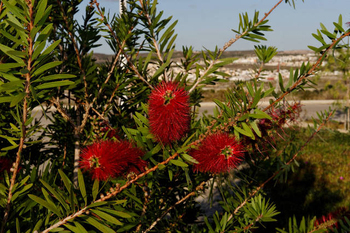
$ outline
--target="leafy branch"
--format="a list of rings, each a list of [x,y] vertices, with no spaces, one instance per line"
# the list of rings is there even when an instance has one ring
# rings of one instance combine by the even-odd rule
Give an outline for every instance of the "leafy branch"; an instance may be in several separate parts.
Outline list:
[[[250,193],[248,197],[237,207],[229,217],[228,220],[229,222],[233,217],[233,216],[237,214],[239,210],[247,204],[250,199],[251,198],[257,194],[266,184],[277,176],[283,171],[296,159],[299,154],[309,143],[316,135],[325,125],[329,120],[332,115],[333,115],[334,111],[333,111],[328,114],[328,116],[320,124],[317,128],[313,133],[299,149],[289,161],[284,164],[286,165],[282,167],[278,170],[271,176],[261,184],[260,185],[260,186]]]
[[[101,21],[106,25],[110,33],[113,37],[117,43],[117,45],[122,54],[127,61],[130,67],[135,73],[138,77],[138,78],[148,85],[152,90],[153,88],[153,87],[139,72],[137,68],[132,61],[130,57],[126,52],[124,47],[115,33],[111,26],[108,22],[104,14],[104,13],[99,6],[99,4],[96,0],[93,1],[101,17]]]
[[[265,19],[272,13],[272,12],[276,7],[284,1],[280,0],[279,2],[272,7],[268,13],[265,13],[265,15],[260,21],[258,18],[260,12],[255,12],[253,21],[249,21],[247,13],[244,16],[240,15],[240,21],[238,30],[232,30],[237,33],[238,33],[235,38],[230,39],[222,48],[217,51],[215,56],[212,56],[212,60],[210,64],[206,69],[202,77],[197,80],[193,85],[189,91],[190,94],[197,87],[204,77],[208,76],[208,75],[221,66],[225,65],[225,63],[218,63],[221,65],[216,65],[217,61],[221,57],[222,53],[230,47],[238,40],[242,38],[257,42],[260,40],[266,40],[261,32],[262,31],[271,31],[270,26],[264,25],[269,21]]]
[[[306,78],[315,73],[320,66],[321,66],[322,62],[327,55],[327,53],[343,39],[346,37],[350,36],[350,31],[348,31],[340,36],[339,38],[333,40],[331,44],[326,46],[327,47],[320,57],[318,59],[314,65],[309,69],[308,70],[302,69],[301,70],[301,73],[303,73],[301,76],[296,78],[295,82],[287,91],[282,94],[268,106],[262,111],[266,111],[272,107],[277,103],[284,99],[286,95],[287,95],[297,88]],[[306,71],[304,74],[302,71]]]

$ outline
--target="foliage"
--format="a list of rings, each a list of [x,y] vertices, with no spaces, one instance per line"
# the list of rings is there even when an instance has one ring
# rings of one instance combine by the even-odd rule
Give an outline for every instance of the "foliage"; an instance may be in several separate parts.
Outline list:
[[[56,1],[48,0],[2,0],[0,4],[0,127],[1,158],[0,181],[0,211],[3,215],[0,232],[222,232],[226,231],[243,232],[262,230],[265,224],[276,221],[282,210],[274,203],[268,190],[271,183],[287,183],[298,169],[297,155],[322,128],[333,112],[321,113],[315,124],[314,131],[302,146],[292,142],[278,147],[284,124],[296,120],[297,107],[280,103],[289,93],[304,89],[331,49],[343,48],[342,39],[350,35],[350,31],[343,28],[340,16],[332,34],[324,26],[313,36],[322,44],[319,48],[311,47],[320,56],[315,64],[303,64],[298,69],[292,70],[286,83],[279,74],[279,91],[259,81],[262,68],[276,53],[276,47],[256,46],[256,53],[261,62],[261,66],[254,79],[244,83],[239,83],[225,93],[225,101],[213,100],[218,105],[213,116],[199,116],[196,111],[203,98],[203,87],[223,81],[218,77],[228,76],[219,69],[233,62],[236,58],[223,58],[222,54],[240,38],[254,42],[266,41],[265,34],[271,30],[267,18],[282,1],[277,2],[261,19],[257,10],[251,20],[247,13],[240,14],[236,35],[221,48],[195,53],[192,47],[183,47],[183,59],[177,63],[173,58],[176,38],[175,27],[177,22],[157,11],[157,0],[130,0],[124,14],[110,16],[96,0],[86,6],[82,26],[75,19],[81,0]],[[98,48],[98,41],[103,35],[114,54],[113,59],[103,64],[96,64],[92,50]],[[300,225],[294,217],[289,224],[289,232],[321,231],[326,228],[302,218]],[[195,169],[201,163],[191,156],[209,140],[209,147],[214,151],[206,161],[208,169]],[[206,192],[204,199],[211,204],[220,204],[220,210],[210,214],[202,210],[198,198]],[[339,230],[348,229],[348,220],[345,216],[339,222]],[[259,102],[266,98],[270,99],[270,105],[264,109],[259,109]],[[211,139],[213,135],[225,135],[222,145]],[[181,72],[175,73],[173,67],[179,68]],[[295,1],[284,1],[294,6]],[[214,200],[214,196],[220,196],[220,200]],[[225,165],[227,159],[233,163]]]

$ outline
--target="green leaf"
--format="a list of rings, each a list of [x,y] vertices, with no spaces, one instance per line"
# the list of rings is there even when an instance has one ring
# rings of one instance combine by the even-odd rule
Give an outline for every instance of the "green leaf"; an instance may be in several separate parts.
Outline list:
[[[95,201],[99,191],[99,180],[96,179],[94,182],[92,190],[93,201]]]
[[[177,160],[172,160],[169,162],[177,166],[182,167],[188,167],[188,164],[184,163],[183,161]]]
[[[112,216],[102,211],[94,209],[91,209],[92,212],[96,214],[100,217],[113,224],[120,225],[124,225],[119,220]]]
[[[7,80],[11,82],[17,81],[21,81],[22,83],[21,79],[20,79],[16,77],[12,74],[11,73],[1,72],[0,70],[0,76]]]
[[[248,115],[251,117],[257,119],[270,119],[270,120],[272,119],[271,116],[264,112],[259,109],[255,109],[254,112],[256,113],[250,114]]]
[[[6,7],[9,11],[10,12],[16,17],[20,19],[22,22],[27,23],[28,23],[28,21],[24,15],[23,14],[23,10],[22,10],[14,4],[12,4],[9,2],[5,0],[2,1],[2,2]]]
[[[262,136],[261,131],[260,131],[258,126],[257,125],[255,121],[251,122],[250,123],[250,124],[255,133],[260,137]]]
[[[337,36],[331,33],[326,30],[321,30],[321,32],[331,39],[335,39],[336,37]]]
[[[108,202],[106,201],[97,201],[99,202],[95,202],[87,206],[86,208],[91,208],[99,206],[108,204]]]
[[[15,201],[17,197],[25,192],[30,189],[33,185],[34,184],[29,184],[25,185],[22,189],[15,192],[12,197],[11,201]]]
[[[71,192],[71,188],[73,185],[71,181],[69,179],[63,172],[60,168],[58,171],[65,186],[68,192]]]
[[[15,90],[20,89],[24,90],[23,89],[23,81],[21,80],[17,81],[13,81],[6,83],[5,83],[0,86],[0,90],[7,91]]]
[[[8,96],[4,97],[0,97],[0,103],[11,102],[13,98],[11,96]]]
[[[74,223],[79,231],[77,232],[80,233],[88,233],[88,232],[81,224],[76,221]]]
[[[62,40],[58,40],[54,42],[49,46],[42,52],[41,57],[40,55],[36,61],[35,61],[33,66],[35,66],[43,59],[55,49],[61,41]]]
[[[149,124],[149,122],[147,118],[143,115],[138,112],[135,112],[136,115],[139,120],[141,120],[142,123],[148,126]]]
[[[57,232],[64,233],[68,233],[71,231],[66,231],[65,229],[61,227],[56,227],[58,228],[55,228],[49,231],[52,232]]]
[[[40,182],[44,185],[47,190],[53,194],[53,195],[61,204],[66,210],[66,211],[70,211],[69,205],[66,203],[62,195],[57,192],[56,191],[56,190],[49,185],[49,184],[44,181],[45,180],[40,179]]]
[[[78,169],[78,180],[79,188],[85,203],[85,207],[87,204],[87,197],[85,184],[84,179],[82,173],[80,169]]]
[[[57,216],[62,217],[61,213],[60,212],[55,205],[53,205],[49,203],[41,198],[31,194],[28,194],[29,198],[30,198],[34,201],[43,206],[57,215]]]
[[[244,128],[245,132],[249,133],[249,137],[251,137],[254,141],[255,137],[252,131],[248,125],[244,122],[242,122],[243,130]]]
[[[4,151],[8,151],[14,149],[18,147],[18,145],[15,145],[11,146],[5,147],[0,150]]]
[[[86,220],[89,224],[96,228],[100,231],[104,233],[115,233],[115,231],[108,227],[102,224],[94,218],[92,217],[87,217]]]
[[[73,226],[68,223],[67,223],[63,225],[71,231],[71,232],[80,233],[80,230],[75,226]]]
[[[34,77],[39,75],[40,74],[44,72],[61,64],[62,64],[62,61],[54,61],[52,62],[46,63],[45,65],[41,66],[34,72],[32,76]],[[1,50],[1,46],[0,48]]]
[[[129,214],[128,213],[116,210],[109,209],[105,208],[97,208],[103,211],[111,214],[115,216],[118,216],[124,218],[130,218],[133,217]],[[123,201],[125,200],[120,200]]]
[[[10,107],[16,106],[17,104],[23,100],[26,95],[26,93],[22,92],[19,93],[13,97],[12,98],[10,105]]]
[[[16,51],[13,49],[6,46],[2,44],[0,44],[0,50],[13,59],[20,65],[18,66],[25,66],[25,64],[23,60],[19,57],[15,55],[14,55]]]
[[[13,68],[22,67],[22,65],[18,63],[0,63],[0,71],[2,71],[6,72]]]
[[[34,21],[34,26],[43,18],[45,11],[45,10],[47,6],[47,0],[40,0],[38,4],[37,5],[36,9],[36,13]]]
[[[32,59],[35,60],[39,55],[45,47],[46,45],[46,41],[42,41],[41,43],[34,48],[34,52],[32,56]]]
[[[68,74],[52,74],[54,75],[50,75],[42,77],[39,78],[34,81],[32,81],[32,83],[41,82],[51,81],[59,79],[67,79],[76,77],[76,75]]]
[[[66,80],[62,80],[64,81],[57,81],[45,83],[37,86],[36,88],[40,90],[43,89],[55,88],[63,86],[71,85],[75,83],[72,81]]]
[[[241,134],[245,135],[249,137],[251,137],[251,134],[248,132],[247,132],[241,128],[237,126],[234,126],[234,130],[240,133]]]
[[[189,163],[198,164],[199,162],[191,156],[185,153],[184,153],[180,156],[185,160],[189,162]]]
[[[343,32],[341,33],[345,32],[344,28],[342,26],[335,22],[333,22],[334,26],[341,32]]]
[[[152,78],[153,79],[157,77],[162,73],[163,73],[163,72],[165,69],[169,64],[167,63],[165,63],[161,65],[154,74]]]

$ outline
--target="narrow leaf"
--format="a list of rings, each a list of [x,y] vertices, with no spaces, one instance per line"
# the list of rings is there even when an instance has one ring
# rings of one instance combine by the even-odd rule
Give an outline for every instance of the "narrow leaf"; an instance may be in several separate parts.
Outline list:
[[[84,179],[82,173],[80,169],[78,169],[78,180],[79,188],[85,203],[85,207],[87,204],[87,198],[85,184]]]

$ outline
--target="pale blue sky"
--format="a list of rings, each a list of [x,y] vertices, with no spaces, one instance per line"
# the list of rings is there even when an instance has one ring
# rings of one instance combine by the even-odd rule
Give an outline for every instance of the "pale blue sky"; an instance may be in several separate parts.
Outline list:
[[[227,41],[235,35],[230,29],[238,29],[238,14],[245,12],[252,16],[255,10],[259,11],[261,17],[273,7],[279,1],[275,0],[163,0],[159,0],[158,10],[164,10],[164,17],[173,16],[173,20],[179,21],[175,29],[178,36],[176,42],[176,49],[180,50],[183,45],[189,46],[193,46],[195,50],[202,50],[203,48],[214,49],[216,45],[220,47]],[[318,42],[310,35],[320,28],[319,23],[321,22],[330,30],[334,29],[333,22],[338,20],[339,14],[342,14],[344,23],[350,21],[350,0],[305,0],[304,4],[301,0],[295,0],[296,4],[295,10],[290,4],[282,3],[269,17],[269,24],[274,31],[266,33],[267,41],[261,43],[262,45],[275,46],[280,50],[298,50],[307,49],[308,45],[318,46]],[[112,13],[119,12],[119,0],[99,0],[100,6],[104,7]],[[240,40],[231,47],[230,50],[249,50],[253,49],[256,43]],[[103,45],[94,51],[108,54],[112,53],[107,44],[102,41]],[[84,0],[81,5],[83,10],[88,3],[88,0]]]

